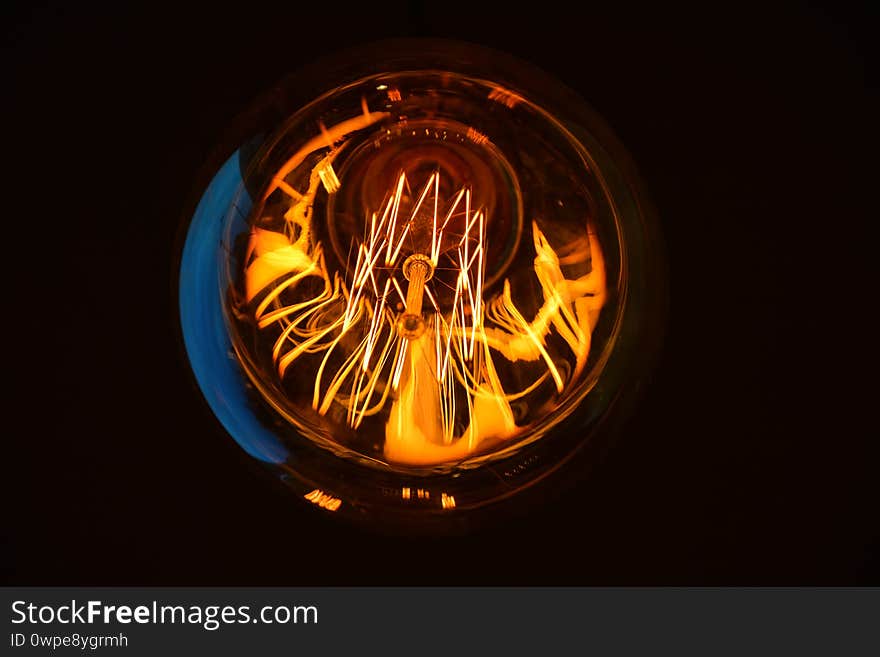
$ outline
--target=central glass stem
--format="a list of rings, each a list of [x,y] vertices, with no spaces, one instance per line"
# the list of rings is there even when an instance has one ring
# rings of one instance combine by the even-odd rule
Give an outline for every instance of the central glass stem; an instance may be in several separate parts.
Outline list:
[[[433,267],[429,256],[422,254],[413,254],[403,263],[403,273],[408,282],[405,310],[398,323],[398,331],[401,336],[409,340],[417,339],[422,335],[425,329],[425,322],[422,316],[422,308],[425,284],[433,275]]]

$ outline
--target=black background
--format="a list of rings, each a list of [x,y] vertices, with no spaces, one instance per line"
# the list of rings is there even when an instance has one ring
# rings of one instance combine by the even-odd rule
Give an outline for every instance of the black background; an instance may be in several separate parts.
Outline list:
[[[779,7],[643,6],[615,2],[603,7],[547,2],[493,6],[435,0],[429,3],[238,3],[234,6],[135,3],[4,6],[3,49],[6,158],[6,322],[11,400],[4,462],[10,472],[3,524],[5,581],[31,584],[878,584],[875,464],[867,447],[874,432],[856,420],[855,409],[871,405],[869,386],[853,375],[870,368],[855,310],[876,300],[855,290],[868,275],[868,261],[854,257],[872,208],[867,197],[877,178],[872,156],[877,92],[866,49],[878,23],[866,8]],[[180,346],[174,303],[175,237],[200,169],[237,114],[283,75],[321,54],[382,37],[450,36],[491,46],[532,61],[573,88],[606,118],[633,156],[659,212],[669,261],[672,312],[662,360],[639,411],[606,460],[573,491],[525,517],[467,537],[388,538],[338,524],[275,489],[224,433],[199,397]]]

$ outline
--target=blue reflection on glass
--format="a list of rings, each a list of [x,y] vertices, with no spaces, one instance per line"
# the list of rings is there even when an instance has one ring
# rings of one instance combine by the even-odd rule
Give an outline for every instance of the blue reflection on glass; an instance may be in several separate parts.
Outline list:
[[[236,235],[247,229],[244,218],[251,209],[252,201],[244,188],[239,162],[239,151],[235,152],[217,172],[200,200],[189,227],[181,261],[179,284],[179,309],[185,346],[195,377],[209,406],[228,432],[247,453],[264,462],[277,463],[285,461],[289,455],[288,450],[254,415],[249,402],[246,377],[235,358],[224,318],[218,275],[221,270],[219,259],[225,255],[221,243],[224,233],[224,224],[231,210],[234,216],[231,235]]]

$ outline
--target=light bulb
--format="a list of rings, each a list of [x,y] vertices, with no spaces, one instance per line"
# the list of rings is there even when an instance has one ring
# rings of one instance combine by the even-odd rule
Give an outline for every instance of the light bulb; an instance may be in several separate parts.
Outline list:
[[[599,425],[626,381],[637,374],[617,352],[633,348],[637,296],[662,289],[662,280],[638,269],[651,259],[650,231],[633,178],[611,156],[603,127],[581,103],[573,107],[548,106],[541,98],[557,84],[535,73],[505,56],[455,44],[387,45],[384,60],[368,72],[323,65],[325,90],[247,146],[225,166],[230,179],[212,183],[189,228],[181,275],[181,315],[188,352],[203,392],[232,435],[261,460],[274,462],[305,499],[328,511],[351,510],[361,514],[459,513],[506,497],[556,469]],[[222,351],[223,391],[205,370],[205,343],[216,357]],[[210,335],[197,335],[199,321],[211,323]],[[212,319],[193,319],[197,303]]]

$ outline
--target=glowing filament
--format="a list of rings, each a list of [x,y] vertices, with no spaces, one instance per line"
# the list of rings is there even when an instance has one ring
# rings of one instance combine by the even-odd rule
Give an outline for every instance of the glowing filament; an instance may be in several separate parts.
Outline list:
[[[245,297],[260,330],[273,330],[276,335],[271,354],[279,379],[287,376],[293,362],[306,357],[317,359],[311,406],[320,416],[340,407],[349,426],[356,430],[373,415],[385,423],[384,458],[401,464],[428,465],[466,458],[488,441],[504,441],[520,433],[510,404],[544,386],[560,394],[586,366],[593,329],[605,300],[605,270],[600,246],[587,229],[585,239],[567,247],[561,259],[535,221],[530,225],[534,251],[533,270],[544,301],[533,318],[526,317],[515,302],[510,279],[502,280],[500,293],[485,299],[490,217],[483,208],[472,208],[473,190],[463,186],[448,199],[440,199],[441,173],[433,172],[415,194],[404,172],[397,175],[381,206],[368,213],[362,240],[355,245],[346,275],[328,273],[320,242],[314,240],[312,207],[320,185],[331,195],[341,187],[332,163],[339,150],[332,144],[386,116],[369,112],[365,103],[362,115],[325,129],[292,157],[272,179],[266,197],[277,190],[290,200],[282,232],[253,227],[246,254]],[[496,363],[500,360],[539,363],[543,370],[515,389],[503,382]],[[307,189],[298,191],[284,178],[314,151],[329,149],[312,169]],[[576,367],[561,368],[546,341],[552,331],[572,351]],[[290,294],[308,278],[319,278],[316,295],[293,302]],[[589,263],[589,273],[574,280],[566,279],[561,266]],[[315,490],[306,497],[329,510],[336,502]],[[505,104],[516,103],[515,95],[499,92],[493,99]],[[443,494],[442,508],[455,507],[454,497]],[[415,244],[416,237],[429,233],[423,244]],[[468,137],[479,141],[485,137],[475,131]],[[405,487],[400,494],[408,500],[412,492]]]

